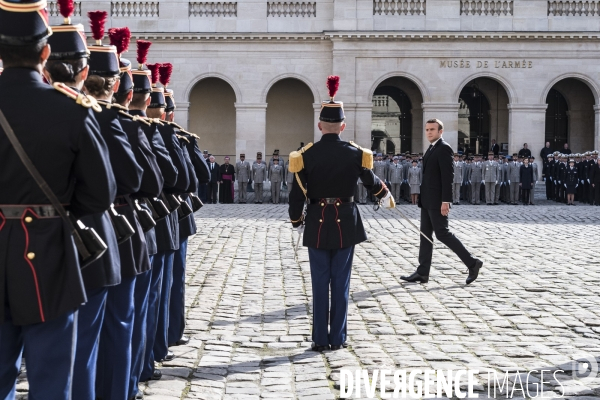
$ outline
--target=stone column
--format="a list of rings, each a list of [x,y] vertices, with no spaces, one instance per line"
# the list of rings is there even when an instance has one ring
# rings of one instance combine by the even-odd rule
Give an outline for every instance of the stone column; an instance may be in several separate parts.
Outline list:
[[[267,103],[235,103],[236,113],[236,158],[241,153],[245,153],[249,162],[255,161],[257,151],[263,152],[263,162],[266,157],[265,151],[266,131],[266,117]]]
[[[372,117],[372,111],[373,105],[370,101],[369,103],[356,103],[354,122],[355,126],[353,139],[348,138],[347,140],[352,140],[359,145],[367,149],[371,149],[371,139]]]
[[[456,152],[458,147],[458,116],[459,104],[457,101],[452,103],[422,103],[423,114],[422,152],[425,152],[429,146],[429,142],[425,136],[425,129],[426,121],[430,119],[436,118],[440,120],[444,123],[444,132],[443,137],[445,141],[449,143],[454,151]],[[418,152],[416,148],[414,152]]]
[[[547,104],[508,104],[509,114],[509,129],[508,140],[509,150],[508,154],[518,153],[524,143],[528,143],[528,147],[533,155],[538,159],[540,151],[545,145],[545,115]]]
[[[185,129],[189,129],[189,111],[190,103],[181,101],[182,102],[176,101],[175,118],[175,122],[182,126]]]
[[[596,105],[594,105],[595,120],[594,131],[594,149],[600,149],[600,106]]]

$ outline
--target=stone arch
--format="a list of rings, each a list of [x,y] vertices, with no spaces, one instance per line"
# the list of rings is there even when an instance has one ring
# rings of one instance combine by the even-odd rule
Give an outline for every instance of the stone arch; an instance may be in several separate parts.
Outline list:
[[[184,93],[184,97],[185,101],[189,102],[191,93],[197,83],[204,79],[211,78],[217,78],[222,80],[229,84],[235,94],[236,99],[236,103],[242,103],[242,93],[239,87],[235,81],[227,76],[223,74],[215,72],[208,72],[199,75],[192,79],[186,88]]]
[[[285,73],[277,76],[270,80],[264,89],[262,93],[260,98],[262,103],[267,103],[267,97],[269,92],[273,85],[274,85],[279,81],[290,78],[299,80],[300,81],[307,85],[307,86],[311,91],[313,95],[314,99],[314,103],[321,103],[319,91],[316,86],[307,78],[299,74],[293,73]]]
[[[407,79],[416,85],[420,92],[424,103],[430,102],[430,95],[429,91],[427,87],[420,79],[413,75],[409,73],[403,72],[391,72],[385,74],[376,80],[369,90],[368,99],[369,102],[372,101],[373,96],[375,91],[381,83],[390,78],[399,77]]]
[[[519,102],[518,101],[517,95],[515,90],[512,86],[505,78],[498,74],[491,72],[483,71],[478,73],[470,75],[461,82],[458,86],[454,93],[454,98],[458,99],[463,88],[470,82],[476,79],[481,78],[486,78],[490,79],[495,80],[501,84],[505,90],[508,95],[509,101],[510,104]]]
[[[590,89],[594,97],[595,105],[599,105],[600,95],[600,89],[594,80],[588,76],[580,73],[566,73],[556,77],[548,83],[544,89],[540,98],[540,104],[545,104],[548,94],[553,87],[559,82],[565,79],[573,78],[581,81],[587,85]]]

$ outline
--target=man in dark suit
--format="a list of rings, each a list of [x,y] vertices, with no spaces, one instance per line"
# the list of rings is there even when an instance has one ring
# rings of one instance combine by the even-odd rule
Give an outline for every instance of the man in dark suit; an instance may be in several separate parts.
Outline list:
[[[438,239],[454,252],[469,269],[469,274],[465,283],[469,284],[476,279],[483,262],[472,257],[470,253],[454,235],[448,229],[448,217],[452,200],[452,193],[453,171],[452,165],[453,151],[449,144],[442,139],[443,129],[443,124],[439,119],[428,120],[425,129],[427,138],[431,144],[423,157],[421,194],[417,205],[421,208],[421,225],[419,230],[431,240],[433,231]],[[425,238],[421,236],[419,259],[419,266],[416,272],[409,276],[402,276],[401,279],[410,282],[427,283],[431,266],[433,245]]]
[[[210,155],[208,165],[210,173],[210,179],[208,183],[208,187],[207,200],[208,203],[216,204],[218,199],[218,194],[217,196],[218,188],[218,183],[221,179],[220,168],[219,164],[216,163],[214,157]]]
[[[490,151],[492,151],[494,154],[494,156],[498,156],[499,154],[499,145],[497,144],[495,139],[492,139],[492,143]]]

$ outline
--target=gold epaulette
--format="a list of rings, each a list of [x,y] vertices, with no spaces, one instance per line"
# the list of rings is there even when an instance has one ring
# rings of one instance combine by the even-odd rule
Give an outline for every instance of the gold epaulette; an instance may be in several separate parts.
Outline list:
[[[179,135],[175,134],[178,139],[184,140],[188,143],[190,143],[188,139],[186,137]]]
[[[353,146],[357,148],[362,151],[362,167],[369,169],[373,169],[373,152],[370,150],[363,148],[352,141],[348,142]]]
[[[151,123],[155,123],[155,124],[163,126],[164,125],[163,121],[158,118],[150,118],[146,117],[145,119],[149,122]]]
[[[135,116],[128,113],[122,110],[119,110],[118,112],[123,115],[127,117],[132,119],[134,121],[140,122],[147,125],[147,126],[151,126],[151,123],[147,121],[142,117],[135,115]]]
[[[162,122],[166,122],[170,125],[173,126],[182,131],[184,131],[184,129],[178,124],[174,122],[170,121],[164,121]]]
[[[81,105],[86,108],[90,108],[97,112],[101,112],[102,109],[95,98],[90,97],[78,92],[73,89],[62,83],[57,82],[53,84],[54,89],[74,100],[77,104]]]
[[[294,151],[290,153],[289,158],[289,163],[288,170],[293,173],[299,172],[304,168],[303,157],[303,153],[304,153],[313,146],[312,141],[303,147],[298,151]]]

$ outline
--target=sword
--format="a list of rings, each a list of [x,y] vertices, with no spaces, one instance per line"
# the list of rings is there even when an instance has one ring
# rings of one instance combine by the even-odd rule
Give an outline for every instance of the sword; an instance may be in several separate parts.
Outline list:
[[[303,234],[303,232],[298,234],[298,238],[296,244],[294,248],[294,258],[295,262],[298,262],[298,252],[300,240]]]
[[[434,246],[434,242],[427,236],[411,221],[410,220],[398,207],[394,207],[400,214],[415,230],[419,232],[419,234],[429,241]],[[378,211],[380,207],[380,203],[376,203],[374,206],[374,211]]]

